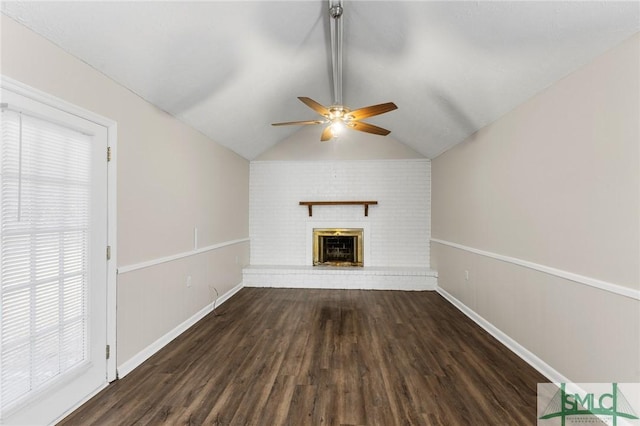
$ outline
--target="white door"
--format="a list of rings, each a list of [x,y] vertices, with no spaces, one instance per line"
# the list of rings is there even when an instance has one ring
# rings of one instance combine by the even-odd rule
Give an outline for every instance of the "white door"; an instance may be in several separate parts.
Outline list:
[[[2,88],[2,116],[0,150],[0,316],[0,424],[49,424],[107,383],[106,343],[107,319],[107,128],[9,91]]]

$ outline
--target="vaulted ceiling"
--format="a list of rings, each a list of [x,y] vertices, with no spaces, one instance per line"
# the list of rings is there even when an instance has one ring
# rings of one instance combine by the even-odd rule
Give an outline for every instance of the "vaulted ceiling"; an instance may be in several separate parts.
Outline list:
[[[300,129],[296,127],[271,127],[272,122],[315,119],[318,115],[297,100],[297,96],[308,96],[325,105],[332,103],[328,2],[320,0],[301,1],[101,2],[32,2],[2,1],[2,12],[19,21],[144,98],[250,160]],[[435,157],[563,77],[640,30],[640,5],[636,2],[589,1],[585,2],[513,2],[344,1],[344,103],[352,109],[393,100],[398,106],[398,110],[366,120],[393,131],[391,136],[427,157]],[[319,141],[321,126],[316,126]]]

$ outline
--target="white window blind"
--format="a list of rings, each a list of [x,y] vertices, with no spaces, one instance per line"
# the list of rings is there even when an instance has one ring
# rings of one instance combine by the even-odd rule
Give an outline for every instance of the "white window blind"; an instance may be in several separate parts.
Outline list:
[[[91,137],[52,122],[9,110],[3,110],[1,122],[0,160],[0,243],[0,310],[1,314],[0,341],[0,411],[4,412],[46,389],[87,362],[87,292],[90,213],[90,171]]]

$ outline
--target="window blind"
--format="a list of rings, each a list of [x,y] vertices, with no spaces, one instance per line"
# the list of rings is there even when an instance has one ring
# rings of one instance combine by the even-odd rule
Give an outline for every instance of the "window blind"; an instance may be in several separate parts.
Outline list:
[[[0,160],[0,280],[0,346],[0,408],[3,413],[38,393],[85,363],[87,359],[87,321],[88,258],[90,215],[90,163],[91,137],[61,125],[14,111],[3,110],[1,122]]]

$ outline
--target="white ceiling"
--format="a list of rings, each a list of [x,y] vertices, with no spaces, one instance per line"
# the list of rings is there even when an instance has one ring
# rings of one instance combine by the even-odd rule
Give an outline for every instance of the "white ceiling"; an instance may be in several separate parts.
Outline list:
[[[296,127],[271,127],[271,122],[316,119],[315,113],[295,98],[306,95],[327,106],[332,103],[328,5],[324,0],[303,1],[99,2],[25,2],[3,1],[1,10],[146,99],[250,160],[300,129]],[[392,130],[392,136],[427,157],[435,157],[563,77],[640,30],[640,6],[638,2],[591,1],[587,2],[506,2],[346,1],[344,5],[344,103],[352,109],[393,100],[400,109],[366,121]]]

